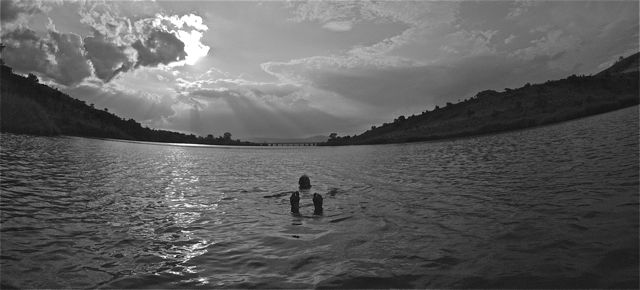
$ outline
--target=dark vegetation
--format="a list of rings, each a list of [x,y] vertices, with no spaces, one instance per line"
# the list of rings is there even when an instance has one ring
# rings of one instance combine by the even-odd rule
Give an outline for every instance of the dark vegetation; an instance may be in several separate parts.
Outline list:
[[[63,135],[159,142],[206,144],[219,145],[258,145],[254,143],[233,140],[228,132],[216,138],[211,134],[205,137],[163,130],[150,129],[131,119],[126,120],[108,112],[106,108],[102,110],[94,108],[93,104],[88,105],[84,102],[73,98],[55,89],[39,83],[36,75],[30,74],[26,77],[14,74],[9,66],[1,65],[0,88],[0,132],[53,136],[58,135]]]
[[[629,57],[621,58],[611,67],[593,76],[570,76],[564,79],[537,84],[525,84],[522,88],[512,89],[507,88],[501,92],[490,90],[482,91],[471,98],[454,104],[448,103],[442,108],[436,106],[434,110],[408,117],[400,116],[391,123],[375,126],[360,135],[339,137],[335,132],[329,136],[329,141],[320,145],[345,145],[413,142],[492,133],[525,128],[564,121],[614,110],[635,105],[639,103],[638,78],[638,53]]]

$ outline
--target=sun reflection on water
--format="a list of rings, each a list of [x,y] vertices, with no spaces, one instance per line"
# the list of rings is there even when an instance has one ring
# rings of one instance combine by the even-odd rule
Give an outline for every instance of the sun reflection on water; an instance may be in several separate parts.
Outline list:
[[[175,148],[167,158],[172,168],[168,173],[170,180],[164,191],[164,198],[167,203],[174,226],[180,227],[166,237],[172,240],[173,246],[157,255],[166,260],[177,262],[179,266],[167,270],[166,273],[183,276],[192,275],[202,272],[197,265],[187,265],[191,259],[206,254],[209,247],[216,243],[212,240],[201,237],[197,230],[191,228],[211,222],[205,218],[208,212],[217,210],[220,202],[224,197],[224,192],[215,192],[205,197],[201,194],[207,185],[203,183],[198,175],[193,172],[195,164],[191,161],[182,148]],[[209,284],[209,277],[196,277],[192,282],[201,285]]]

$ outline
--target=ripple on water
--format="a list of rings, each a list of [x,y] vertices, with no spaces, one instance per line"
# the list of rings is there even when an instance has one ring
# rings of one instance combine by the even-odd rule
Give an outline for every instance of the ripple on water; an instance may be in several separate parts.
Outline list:
[[[0,288],[489,288],[635,288],[638,284],[638,107],[541,128],[471,138],[434,142],[373,146],[274,148],[243,148],[187,147],[63,137],[50,138],[3,134],[0,140]],[[310,175],[314,187],[301,195],[301,217],[289,214],[289,197],[302,173]],[[312,193],[324,195],[324,216],[313,216]]]

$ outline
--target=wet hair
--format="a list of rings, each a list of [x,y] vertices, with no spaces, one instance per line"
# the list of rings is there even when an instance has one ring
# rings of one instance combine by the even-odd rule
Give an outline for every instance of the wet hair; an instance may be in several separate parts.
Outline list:
[[[311,185],[309,177],[306,175],[302,175],[299,179],[299,189],[310,189],[311,187]]]

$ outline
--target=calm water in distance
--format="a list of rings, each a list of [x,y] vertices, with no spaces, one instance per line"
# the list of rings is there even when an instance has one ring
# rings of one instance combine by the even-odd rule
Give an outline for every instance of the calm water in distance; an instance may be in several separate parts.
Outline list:
[[[494,135],[435,142],[374,146],[258,148],[187,146],[120,142],[70,137],[38,137],[3,134],[0,141],[1,197],[1,244],[0,281],[3,288],[91,288],[223,288],[337,287],[341,288],[412,287],[466,288],[470,287],[585,288],[638,287],[639,175],[638,106],[631,108],[546,127]],[[297,189],[298,176],[308,173],[314,188],[301,194],[302,218],[289,214],[289,193]],[[312,192],[324,195],[324,217],[313,217]]]

